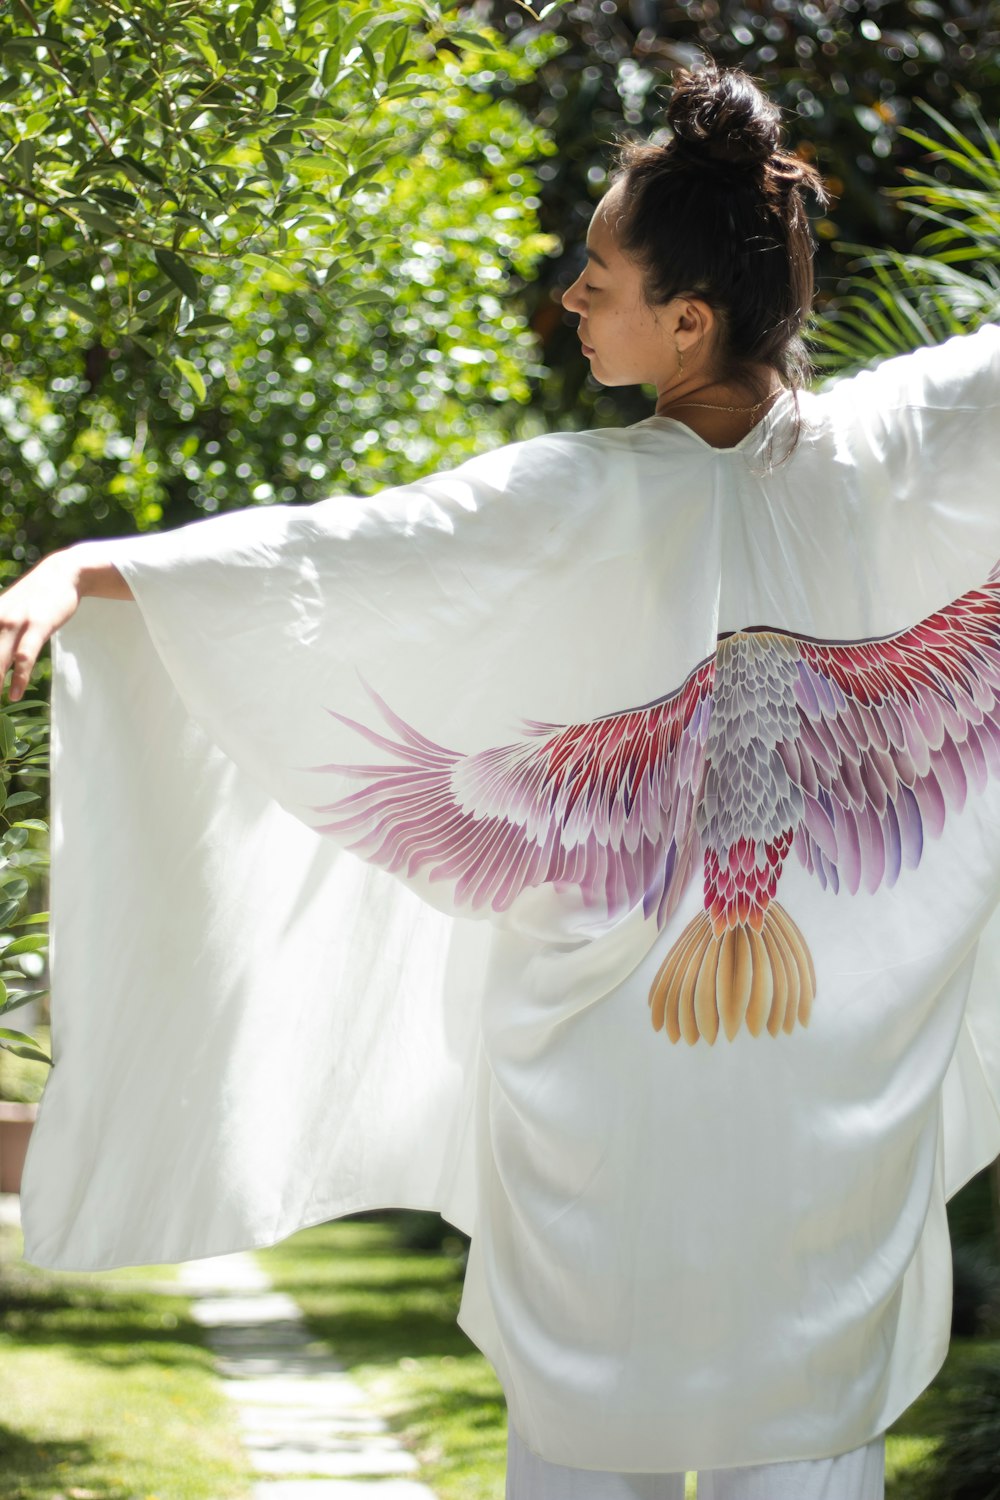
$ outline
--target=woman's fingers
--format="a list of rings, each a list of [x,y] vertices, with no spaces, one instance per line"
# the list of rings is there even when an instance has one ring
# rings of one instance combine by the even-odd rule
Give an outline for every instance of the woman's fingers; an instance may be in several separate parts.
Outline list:
[[[11,667],[25,627],[24,622],[3,621],[0,625],[0,691]]]
[[[48,638],[49,632],[35,626],[24,628],[17,641],[12,657],[12,671],[9,697],[11,702],[16,702],[22,698],[29,682],[40,651]]]
[[[49,638],[73,613],[79,601],[75,573],[65,554],[52,554],[0,595],[0,689],[10,671],[9,699],[14,703],[23,697],[41,650]]]

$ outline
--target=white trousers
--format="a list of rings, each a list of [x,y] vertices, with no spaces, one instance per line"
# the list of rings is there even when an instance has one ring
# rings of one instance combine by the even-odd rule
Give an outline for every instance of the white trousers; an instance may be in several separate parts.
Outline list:
[[[785,1462],[769,1465],[702,1471],[698,1475],[697,1500],[884,1500],[885,1440],[883,1435],[862,1448],[825,1459]],[[685,1476],[679,1473],[617,1473],[579,1469],[550,1463],[529,1450],[509,1422],[506,1500],[684,1500]]]

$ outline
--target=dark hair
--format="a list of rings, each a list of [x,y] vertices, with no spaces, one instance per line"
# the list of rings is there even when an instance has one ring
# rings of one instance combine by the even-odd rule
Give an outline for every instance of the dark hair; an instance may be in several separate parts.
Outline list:
[[[682,294],[696,295],[713,308],[719,327],[720,378],[746,377],[748,365],[760,362],[775,369],[794,391],[803,385],[811,369],[800,333],[811,312],[814,289],[813,263],[814,241],[803,199],[806,190],[824,207],[828,200],[818,171],[784,149],[780,112],[745,71],[706,66],[677,72],[666,116],[673,137],[663,146],[628,141],[620,146],[612,180],[624,193],[617,230],[620,247],[645,269],[645,294],[650,304],[663,304]]]

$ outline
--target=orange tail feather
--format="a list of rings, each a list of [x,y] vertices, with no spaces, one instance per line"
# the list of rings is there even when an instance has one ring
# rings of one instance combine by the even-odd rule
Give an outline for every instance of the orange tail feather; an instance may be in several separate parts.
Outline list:
[[[685,928],[659,968],[649,992],[653,1029],[664,1030],[673,1044],[682,1038],[693,1046],[702,1036],[713,1045],[721,1029],[731,1041],[745,1024],[752,1036],[760,1035],[765,1026],[771,1036],[808,1024],[816,983],[814,964],[803,936],[787,912],[775,901],[766,908],[759,932],[748,925],[735,925],[716,935],[709,914],[701,911]]]

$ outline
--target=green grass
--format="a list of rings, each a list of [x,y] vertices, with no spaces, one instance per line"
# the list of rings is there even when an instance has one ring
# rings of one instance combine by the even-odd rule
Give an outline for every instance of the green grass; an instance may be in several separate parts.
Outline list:
[[[250,1472],[240,1448],[234,1413],[218,1385],[201,1328],[191,1320],[189,1299],[169,1292],[174,1267],[146,1267],[97,1275],[43,1272],[20,1261],[21,1238],[18,1230],[0,1226],[0,1497],[4,1500],[240,1500],[250,1492]],[[161,1292],[147,1289],[152,1282],[167,1285]]]

